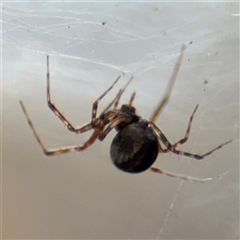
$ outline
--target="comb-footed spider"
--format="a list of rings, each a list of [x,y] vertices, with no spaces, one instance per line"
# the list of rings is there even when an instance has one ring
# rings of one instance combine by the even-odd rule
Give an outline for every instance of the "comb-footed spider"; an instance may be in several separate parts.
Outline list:
[[[181,175],[174,173],[166,172],[153,165],[159,153],[163,153],[172,152],[176,154],[194,158],[194,159],[201,160],[230,142],[229,140],[208,152],[202,155],[194,154],[188,152],[177,150],[177,147],[185,143],[188,139],[193,118],[197,110],[198,104],[195,108],[190,118],[187,130],[184,138],[173,144],[169,141],[160,129],[154,122],[169,99],[171,91],[182,61],[184,51],[187,46],[183,45],[178,59],[165,94],[149,120],[142,119],[139,115],[136,114],[136,110],[132,105],[135,95],[135,91],[132,95],[128,104],[122,105],[120,109],[117,109],[119,101],[124,91],[133,78],[128,81],[124,88],[119,91],[117,95],[110,103],[104,111],[97,118],[97,112],[98,104],[103,97],[113,88],[120,78],[120,75],[109,88],[93,103],[92,112],[92,117],[91,122],[79,128],[75,128],[59,110],[53,103],[51,99],[50,90],[49,57],[47,55],[47,101],[49,107],[54,113],[66,126],[70,131],[79,134],[83,133],[93,128],[93,132],[89,139],[81,146],[68,147],[55,150],[47,150],[40,139],[27,113],[22,101],[20,103],[30,126],[45,155],[49,156],[58,155],[71,152],[81,151],[93,144],[96,139],[103,141],[109,132],[115,128],[118,133],[114,138],[111,145],[110,152],[111,158],[115,166],[123,171],[131,173],[137,173],[142,172],[148,169],[155,172],[169,176],[199,182],[203,182],[214,178],[210,178],[202,179]]]

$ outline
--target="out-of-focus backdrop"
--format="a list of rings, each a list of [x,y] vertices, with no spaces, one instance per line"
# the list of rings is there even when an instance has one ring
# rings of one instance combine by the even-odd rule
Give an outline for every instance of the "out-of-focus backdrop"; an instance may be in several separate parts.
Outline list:
[[[239,3],[222,2],[218,3],[173,3],[69,2],[2,2],[2,20],[2,185],[2,235],[6,239],[142,239],[239,239]],[[187,46],[182,65],[168,105],[157,119],[156,123],[173,143],[184,136],[190,116],[196,105],[200,105],[195,117],[190,138],[180,149],[201,154],[232,138],[233,142],[201,161],[172,154],[160,154],[155,164],[164,170],[202,178],[211,177],[228,172],[224,177],[202,184],[186,182],[147,171],[141,174],[126,174],[115,168],[109,156],[109,149],[115,130],[111,132],[103,142],[97,141],[93,146],[82,152],[47,158],[43,154],[30,129],[18,101],[23,100],[30,116],[42,140],[48,149],[81,144],[90,136],[91,132],[80,135],[71,134],[46,105],[46,55],[50,55],[51,90],[53,101],[75,126],[79,126],[90,121],[92,104],[97,97],[122,73],[121,80],[99,105],[100,113],[133,74],[134,79],[121,99],[121,103],[127,102],[133,91],[137,92],[134,104],[142,117],[148,120],[163,95],[183,43]]]

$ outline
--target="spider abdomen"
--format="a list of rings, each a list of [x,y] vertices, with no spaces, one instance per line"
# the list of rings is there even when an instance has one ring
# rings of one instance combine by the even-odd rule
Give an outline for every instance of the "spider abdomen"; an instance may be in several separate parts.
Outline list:
[[[157,157],[158,153],[158,139],[153,133],[152,129],[149,128],[145,122],[137,122],[139,123],[134,123],[127,126],[117,133],[117,134],[113,140],[111,145],[110,152],[111,158],[115,166],[123,171],[131,173],[137,173],[142,172],[146,170],[153,164]]]

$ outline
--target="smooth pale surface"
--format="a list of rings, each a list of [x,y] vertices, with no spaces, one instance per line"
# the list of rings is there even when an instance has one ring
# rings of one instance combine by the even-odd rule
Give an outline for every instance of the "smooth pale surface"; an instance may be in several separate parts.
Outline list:
[[[239,49],[239,3],[131,3],[23,2],[15,3],[3,2],[2,7],[2,78],[3,102],[2,121],[2,160],[2,230],[3,238],[16,239],[80,239],[84,238],[111,239],[239,239]],[[186,182],[147,171],[141,174],[132,175],[124,173],[115,168],[110,159],[109,149],[115,130],[102,142],[97,141],[93,146],[82,152],[47,158],[43,154],[32,133],[23,114],[18,101],[23,100],[40,136],[47,148],[53,148],[82,144],[88,137],[90,132],[78,136],[70,133],[48,108],[46,102],[46,54],[50,54],[50,64],[52,95],[54,102],[73,124],[80,126],[90,120],[92,103],[121,73],[126,73],[114,90],[99,104],[100,112],[133,74],[135,77],[122,99],[121,103],[128,101],[132,92],[137,91],[134,104],[142,117],[148,120],[164,93],[182,44],[186,44],[187,48],[181,68],[169,102],[156,123],[172,142],[178,141],[185,133],[190,115],[196,105],[201,104],[195,117],[189,141],[179,149],[199,153],[203,153],[232,138],[233,142],[202,161],[198,161],[172,154],[159,155],[156,164],[164,170],[202,178],[211,177],[229,171],[223,178],[202,184]]]

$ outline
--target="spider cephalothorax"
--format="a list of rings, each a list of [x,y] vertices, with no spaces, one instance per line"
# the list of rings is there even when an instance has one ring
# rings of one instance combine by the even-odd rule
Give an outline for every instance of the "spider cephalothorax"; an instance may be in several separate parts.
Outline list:
[[[120,110],[122,116],[124,116],[125,120],[126,121],[122,121],[115,127],[117,131],[119,131],[123,129],[130,124],[134,123],[138,123],[140,118],[135,112],[136,112],[134,107],[133,107],[129,105],[124,104],[124,106],[123,104]]]

